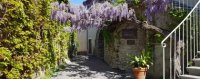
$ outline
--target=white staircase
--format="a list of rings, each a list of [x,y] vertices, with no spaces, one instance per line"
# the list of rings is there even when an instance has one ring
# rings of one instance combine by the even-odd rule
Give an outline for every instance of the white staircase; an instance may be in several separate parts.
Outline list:
[[[194,65],[200,67],[200,58],[197,58],[193,59],[193,62],[196,64]]]
[[[181,75],[180,78],[183,79],[200,79],[200,76],[188,75]]]
[[[200,79],[200,58],[199,54],[200,48],[200,0],[196,0],[196,1],[194,6],[194,2],[190,2],[195,0],[172,0],[172,8],[177,8],[177,7],[188,11],[188,14],[178,26],[170,33],[164,39],[161,43],[161,44],[163,48],[163,79]]]
[[[185,75],[187,74],[181,75],[180,74],[180,78],[183,79],[200,79],[200,58],[195,58],[194,60],[193,58],[194,66],[187,67],[187,69],[189,73],[190,74]]]

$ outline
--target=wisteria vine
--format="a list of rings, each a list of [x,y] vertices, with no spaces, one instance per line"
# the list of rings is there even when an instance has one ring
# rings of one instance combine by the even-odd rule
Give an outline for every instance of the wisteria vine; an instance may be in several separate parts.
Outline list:
[[[51,19],[58,21],[63,24],[67,22],[68,21],[70,21],[72,24],[71,28],[64,28],[72,31],[73,30],[83,30],[88,28],[89,27],[94,26],[99,28],[103,27],[102,24],[104,24],[105,21],[121,21],[122,19],[131,20],[136,19],[134,9],[129,9],[127,3],[125,3],[117,5],[113,5],[107,1],[103,3],[96,3],[92,5],[88,8],[82,5],[79,6],[62,3],[56,2],[51,3],[52,9]],[[151,21],[152,19],[152,15],[153,13],[157,13],[165,11],[167,6],[170,1],[171,0],[154,0],[156,1],[148,0],[143,0],[147,2],[146,3],[147,9],[146,7],[145,13],[148,20]]]
[[[154,14],[164,12],[167,10],[168,4],[173,0],[154,0],[156,1],[149,0],[145,0],[146,2],[147,7],[145,11],[145,14],[147,18],[147,20],[152,21],[152,14]]]
[[[132,9],[128,9],[128,5],[126,3],[124,4],[119,5],[115,6],[108,2],[101,3],[97,3],[88,8],[85,8],[87,7],[81,5],[79,6],[66,4],[62,3],[61,3],[56,2],[52,3],[52,12],[51,19],[58,21],[61,23],[66,23],[66,21],[70,20],[72,24],[71,30],[82,30],[87,28],[93,26],[100,28],[101,28],[104,21],[121,21],[123,19],[131,20],[133,13],[134,15],[134,10]]]

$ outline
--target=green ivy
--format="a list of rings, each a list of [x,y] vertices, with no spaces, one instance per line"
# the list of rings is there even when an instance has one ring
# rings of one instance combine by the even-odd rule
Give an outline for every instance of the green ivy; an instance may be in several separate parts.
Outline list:
[[[102,31],[103,37],[105,41],[105,44],[108,45],[112,44],[114,42],[114,38],[111,32],[110,33],[107,29],[103,29]]]
[[[155,43],[161,43],[164,38],[164,36],[162,34],[158,33],[154,35],[155,39],[155,41],[154,39]]]
[[[67,52],[70,33],[67,33],[62,30],[65,26],[50,19],[50,3],[54,0],[0,0],[0,6],[1,4],[0,13],[0,79],[28,79],[32,78],[34,74],[38,72],[40,69],[48,71],[50,69],[55,68],[57,63],[62,63],[62,60],[68,58]]]
[[[116,0],[117,5],[118,4],[122,4],[126,2],[126,0]]]
[[[187,13],[185,10],[177,8],[173,9],[170,9],[169,14],[172,19],[174,22],[170,23],[169,25],[170,29],[174,29],[182,20],[186,17]]]
[[[142,3],[140,2],[144,2],[141,0],[133,0],[133,4],[137,7]]]

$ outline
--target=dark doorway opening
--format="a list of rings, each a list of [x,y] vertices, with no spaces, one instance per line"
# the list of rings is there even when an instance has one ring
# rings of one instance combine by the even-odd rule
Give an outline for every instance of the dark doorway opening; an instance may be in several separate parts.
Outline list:
[[[89,47],[88,45],[89,49],[88,54],[91,55],[92,55],[92,39],[89,39],[88,41],[89,45],[88,43]]]
[[[100,31],[98,39],[98,53],[100,58],[104,60],[104,40],[103,33],[104,32]]]

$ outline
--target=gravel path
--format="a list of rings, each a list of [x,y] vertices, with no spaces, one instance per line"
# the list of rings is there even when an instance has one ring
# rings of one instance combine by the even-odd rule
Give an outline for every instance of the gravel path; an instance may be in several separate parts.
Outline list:
[[[54,79],[132,79],[131,73],[130,72],[128,73],[124,71],[116,70],[118,69],[113,69],[106,64],[102,61],[99,59],[95,57],[81,56],[77,56],[74,60],[74,61],[68,63],[64,69],[60,71],[51,78]]]

